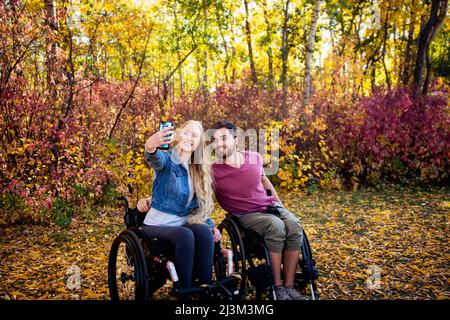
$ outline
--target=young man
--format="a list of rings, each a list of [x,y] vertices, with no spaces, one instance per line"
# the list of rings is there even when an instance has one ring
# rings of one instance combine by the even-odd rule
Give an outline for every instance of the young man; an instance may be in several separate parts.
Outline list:
[[[269,251],[270,262],[273,270],[277,300],[305,300],[306,298],[293,288],[294,280],[299,258],[299,252],[303,238],[302,228],[297,217],[285,208],[283,206],[273,186],[264,173],[262,158],[257,152],[243,152],[237,149],[237,127],[229,121],[220,121],[213,126],[215,130],[212,140],[217,159],[212,168],[216,199],[224,210],[236,216],[244,228],[252,229],[264,237],[264,241]],[[269,205],[276,206],[281,215],[279,217],[267,211]],[[281,280],[281,267],[282,259],[284,268],[284,287]],[[272,196],[267,195],[266,190],[271,190]]]

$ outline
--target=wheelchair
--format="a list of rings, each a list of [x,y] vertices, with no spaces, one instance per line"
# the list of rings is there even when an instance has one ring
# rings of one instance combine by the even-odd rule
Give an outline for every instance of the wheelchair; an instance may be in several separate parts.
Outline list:
[[[182,300],[237,300],[241,297],[237,289],[241,280],[240,275],[234,271],[232,251],[221,247],[219,242],[215,242],[214,255],[214,270],[213,275],[214,279],[209,284],[196,285],[194,280],[194,285],[190,287],[181,287],[173,261],[174,257],[174,246],[170,241],[156,238],[150,238],[144,235],[142,228],[145,214],[140,212],[135,208],[129,208],[129,203],[126,197],[118,198],[124,201],[125,209],[124,219],[126,227],[114,240],[110,249],[108,265],[108,283],[111,300],[136,300],[145,301],[153,298],[153,294],[165,285],[168,279],[172,284],[171,297]]]
[[[227,247],[232,249],[235,268],[241,278],[238,284],[238,299],[244,299],[250,295],[259,300],[263,299],[276,300],[274,280],[269,258],[269,252],[265,244],[262,236],[252,230],[243,228],[236,217],[227,212],[226,218],[217,226],[222,235],[222,243]],[[301,248],[301,256],[298,264],[294,282],[294,288],[311,300],[316,300],[319,298],[317,290],[316,280],[318,279],[318,270],[316,266],[316,262],[313,258],[311,248],[306,234],[303,230],[303,240]],[[265,191],[271,196],[270,190]],[[283,271],[281,275],[283,280]]]
[[[172,281],[172,297],[183,300],[241,300],[253,295],[256,300],[266,299],[276,300],[274,281],[269,258],[269,252],[264,243],[263,237],[251,230],[243,228],[236,217],[228,213],[225,218],[217,227],[222,234],[222,238],[220,242],[215,243],[213,267],[213,280],[210,284],[197,285],[187,288],[181,288],[173,261],[174,255],[174,247],[169,241],[156,238],[150,239],[144,235],[142,228],[145,213],[141,213],[136,208],[130,209],[127,197],[121,197],[125,205],[125,214],[124,219],[126,227],[114,240],[110,251],[108,265],[108,283],[111,300],[149,300],[158,289],[165,285],[167,280]],[[303,240],[301,250],[301,255],[295,276],[294,287],[301,292],[314,300],[318,299],[317,287],[315,281],[318,277],[318,272],[307,236],[303,230]]]

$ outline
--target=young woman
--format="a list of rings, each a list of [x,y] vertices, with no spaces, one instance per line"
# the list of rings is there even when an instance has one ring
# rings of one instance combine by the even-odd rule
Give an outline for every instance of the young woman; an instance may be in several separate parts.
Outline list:
[[[179,278],[181,286],[186,287],[191,286],[193,270],[198,277],[200,284],[211,281],[213,261],[214,241],[220,240],[220,232],[215,228],[210,216],[213,209],[211,167],[205,151],[206,144],[202,124],[197,121],[190,120],[184,123],[174,134],[173,127],[166,128],[154,134],[146,141],[144,155],[148,164],[154,169],[155,177],[153,184],[151,206],[149,210],[149,198],[139,199],[138,206],[139,211],[148,211],[144,223],[144,233],[149,237],[155,237],[168,240],[175,245],[175,265]],[[162,151],[157,148],[165,144],[172,144],[174,147],[168,151]]]

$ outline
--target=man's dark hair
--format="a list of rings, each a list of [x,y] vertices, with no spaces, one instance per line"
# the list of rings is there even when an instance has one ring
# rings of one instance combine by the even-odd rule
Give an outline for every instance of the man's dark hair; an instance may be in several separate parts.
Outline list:
[[[230,130],[233,137],[236,137],[237,135],[237,127],[231,122],[226,120],[222,120],[217,122],[213,125],[213,129],[217,130],[219,129],[226,128]]]

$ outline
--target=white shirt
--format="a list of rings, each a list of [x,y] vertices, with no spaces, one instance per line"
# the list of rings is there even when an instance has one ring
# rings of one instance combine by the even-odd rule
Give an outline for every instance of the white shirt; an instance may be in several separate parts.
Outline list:
[[[146,225],[165,226],[180,226],[184,225],[187,217],[185,216],[183,217],[163,212],[152,207],[147,213],[143,223]],[[188,206],[192,200],[194,195],[194,191],[192,179],[191,180],[188,164],[182,163],[187,170],[188,174],[189,193]]]
[[[194,195],[194,191],[193,182],[191,178],[190,173],[189,166],[187,164],[183,163],[182,162],[183,166],[187,169],[188,176],[189,192],[189,196],[187,206],[190,204],[192,200]]]

